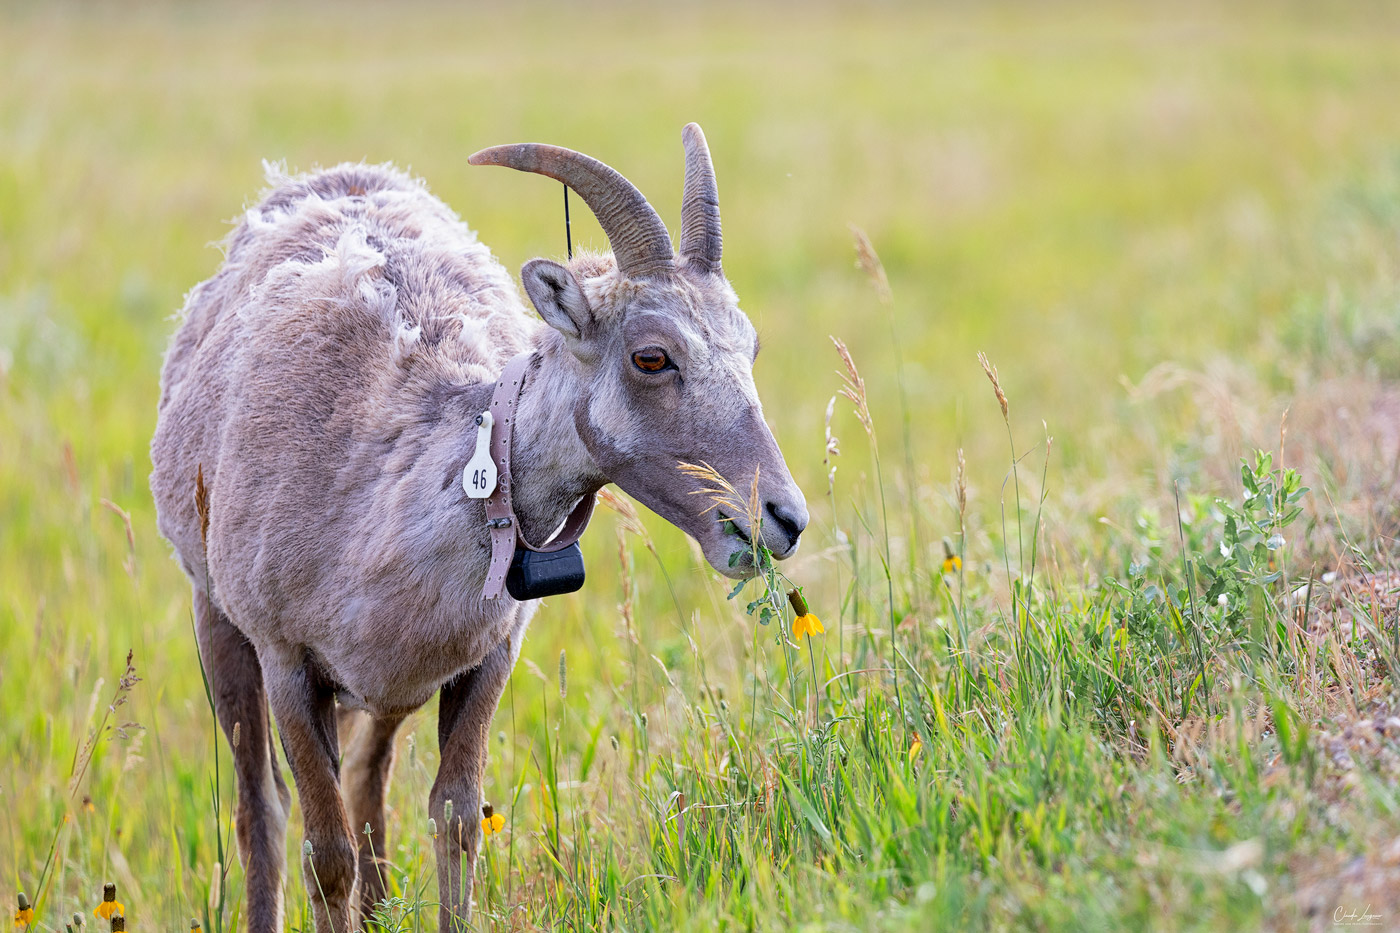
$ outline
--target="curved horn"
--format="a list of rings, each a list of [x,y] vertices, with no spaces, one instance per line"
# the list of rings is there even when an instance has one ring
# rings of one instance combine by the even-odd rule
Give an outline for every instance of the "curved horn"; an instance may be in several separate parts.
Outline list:
[[[471,165],[499,165],[547,176],[563,183],[579,194],[593,212],[609,240],[620,271],[630,277],[662,275],[674,272],[674,260],[670,238],[663,222],[638,189],[619,173],[598,160],[566,148],[542,144],[512,144],[483,149],[468,158]]]
[[[691,122],[684,129],[683,133],[686,161],[680,241],[680,258],[686,266],[705,273],[721,274],[722,237],[716,180],[705,137],[699,125]]]

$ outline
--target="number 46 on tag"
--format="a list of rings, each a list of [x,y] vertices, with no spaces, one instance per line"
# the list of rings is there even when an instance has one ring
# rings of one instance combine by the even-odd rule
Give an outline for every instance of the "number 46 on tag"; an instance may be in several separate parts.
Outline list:
[[[489,410],[478,415],[477,422],[479,426],[475,451],[463,471],[463,486],[468,498],[481,499],[490,497],[497,485],[497,468],[490,455],[490,446],[493,417]]]

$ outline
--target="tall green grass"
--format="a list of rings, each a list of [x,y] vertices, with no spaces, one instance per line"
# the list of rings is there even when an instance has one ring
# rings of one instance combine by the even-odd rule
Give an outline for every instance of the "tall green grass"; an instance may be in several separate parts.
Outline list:
[[[576,146],[616,164],[674,219],[680,191],[679,127],[698,118],[711,138],[723,191],[727,270],[764,337],[755,378],[814,517],[800,556],[738,592],[705,568],[678,533],[618,497],[586,538],[589,586],[541,610],[496,720],[485,796],[507,823],[485,841],[477,875],[478,929],[1202,929],[1323,926],[1342,907],[1400,917],[1390,877],[1396,810],[1394,538],[1400,519],[1392,459],[1400,359],[1400,119],[1389,98],[1400,75],[1389,8],[1128,10],[1104,5],[932,9],[901,6],[597,11],[585,20],[565,6],[486,11],[429,6],[124,10],[10,6],[0,16],[0,740],[0,889],[37,899],[39,929],[94,910],[104,881],[116,881],[133,928],[233,927],[242,915],[242,874],[227,848],[232,795],[202,690],[185,585],[156,534],[145,479],[160,356],[183,292],[218,266],[212,242],[260,184],[259,160],[392,159],[420,171],[508,263],[563,250],[556,188],[464,167],[476,147],[528,137]],[[426,801],[438,757],[431,708],[404,727],[384,848],[393,896],[373,921],[380,929],[431,929],[435,889]],[[103,723],[128,650],[142,682],[129,684],[121,737]],[[826,633],[795,638],[786,590],[799,586]],[[288,922],[309,929],[306,895],[293,868]],[[576,215],[576,237],[602,236]]]

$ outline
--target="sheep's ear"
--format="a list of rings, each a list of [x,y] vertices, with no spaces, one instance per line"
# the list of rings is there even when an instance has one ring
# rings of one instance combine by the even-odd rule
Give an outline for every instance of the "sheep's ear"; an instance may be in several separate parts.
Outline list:
[[[526,293],[546,323],[569,338],[580,339],[592,329],[593,317],[578,282],[569,270],[556,262],[544,259],[534,259],[522,266],[521,277]]]

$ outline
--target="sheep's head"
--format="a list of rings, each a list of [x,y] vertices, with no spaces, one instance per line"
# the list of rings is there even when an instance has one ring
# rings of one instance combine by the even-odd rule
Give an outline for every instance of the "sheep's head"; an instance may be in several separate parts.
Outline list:
[[[674,253],[665,225],[638,190],[604,163],[564,148],[534,144],[495,147],[472,155],[471,164],[498,164],[555,178],[577,192],[595,213],[613,249],[613,257],[581,257],[565,265],[544,259],[531,260],[521,269],[525,291],[545,321],[560,334],[578,371],[581,393],[571,401],[578,434],[605,476],[699,541],[711,566],[736,579],[753,574],[751,540],[756,533],[776,559],[793,554],[808,517],[805,503],[764,420],[751,372],[758,349],[757,337],[721,269],[721,232],[715,176],[702,131],[693,123],[684,129],[686,168],[679,253]],[[756,485],[757,528],[739,503],[719,503],[705,491],[715,483],[682,468],[682,464],[706,464],[748,500]]]

